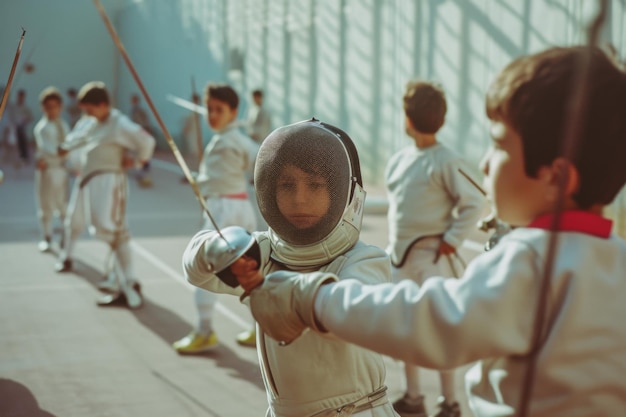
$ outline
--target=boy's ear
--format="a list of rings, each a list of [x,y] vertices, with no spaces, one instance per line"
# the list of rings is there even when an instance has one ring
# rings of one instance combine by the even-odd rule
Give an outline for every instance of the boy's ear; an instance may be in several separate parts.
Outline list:
[[[547,187],[548,193],[547,197],[551,202],[555,202],[558,198],[560,187],[564,187],[564,191],[565,198],[567,198],[574,194],[579,189],[579,175],[575,166],[565,158],[559,157],[554,160],[550,166],[542,167],[539,172],[539,177]]]
[[[408,130],[412,131],[416,131],[416,130],[411,120],[408,116],[405,115],[405,125],[407,129]]]

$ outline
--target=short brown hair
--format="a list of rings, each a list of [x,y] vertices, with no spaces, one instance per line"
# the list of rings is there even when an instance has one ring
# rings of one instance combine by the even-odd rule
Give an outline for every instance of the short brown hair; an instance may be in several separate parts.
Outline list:
[[[79,90],[77,98],[80,104],[92,104],[96,105],[101,104],[110,104],[109,94],[104,83],[100,81],[92,81],[87,83]]]
[[[64,102],[63,101],[61,92],[55,87],[51,86],[49,86],[42,90],[39,96],[39,100],[40,104],[43,104],[49,100],[56,100],[60,103]]]
[[[239,99],[238,95],[234,89],[230,86],[226,84],[209,83],[206,87],[205,92],[205,101],[207,101],[211,98],[221,101],[227,104],[232,109],[237,109],[239,104]]]
[[[405,113],[412,123],[414,128],[421,133],[432,134],[437,132],[443,125],[447,111],[447,107],[445,95],[442,88],[437,84],[417,79],[410,81],[407,85],[403,99]]]
[[[486,111],[489,119],[505,121],[520,135],[524,152],[525,174],[530,177],[535,177],[541,167],[551,165],[556,158],[565,156],[563,145],[567,126],[578,121],[568,120],[574,90],[586,87],[586,99],[576,152],[571,161],[579,172],[580,186],[572,198],[583,210],[595,204],[607,205],[612,201],[626,181],[626,170],[623,165],[626,152],[626,76],[601,49],[582,46],[551,48],[535,54],[518,58],[502,70],[491,85],[486,95]],[[589,72],[584,82],[580,80],[581,63],[588,63]]]

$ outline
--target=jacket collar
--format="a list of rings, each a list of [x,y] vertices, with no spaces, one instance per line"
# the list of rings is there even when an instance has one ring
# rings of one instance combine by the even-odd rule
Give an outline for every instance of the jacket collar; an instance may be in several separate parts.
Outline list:
[[[606,239],[610,236],[613,223],[612,221],[596,214],[584,211],[574,210],[562,212],[557,230],[559,231],[583,233]],[[527,227],[551,230],[552,220],[554,215],[551,213],[536,217]]]

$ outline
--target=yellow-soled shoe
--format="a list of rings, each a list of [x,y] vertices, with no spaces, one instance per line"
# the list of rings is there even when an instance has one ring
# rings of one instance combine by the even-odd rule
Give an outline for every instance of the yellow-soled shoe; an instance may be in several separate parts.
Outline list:
[[[252,347],[256,347],[256,330],[254,329],[252,330],[245,331],[239,334],[236,339],[237,343],[243,346]]]
[[[215,332],[211,332],[208,336],[194,332],[192,332],[180,340],[173,343],[173,347],[179,354],[198,354],[209,351],[218,346],[219,342]]]

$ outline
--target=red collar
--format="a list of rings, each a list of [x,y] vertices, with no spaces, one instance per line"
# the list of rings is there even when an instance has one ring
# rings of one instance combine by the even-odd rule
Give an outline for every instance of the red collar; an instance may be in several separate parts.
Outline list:
[[[591,235],[602,238],[609,238],[611,231],[613,222],[599,215],[588,212],[571,210],[563,212],[560,217],[560,224],[558,228],[559,231],[577,232]],[[535,218],[527,227],[550,230],[552,226],[553,214],[549,213]]]

